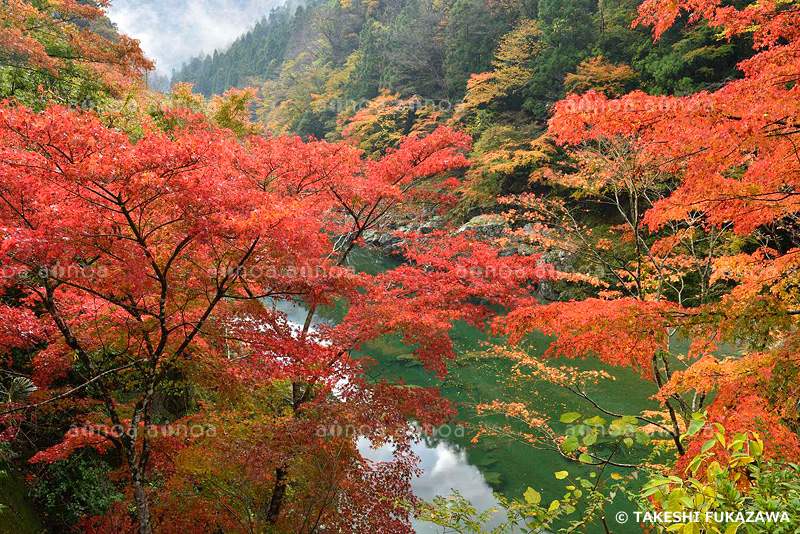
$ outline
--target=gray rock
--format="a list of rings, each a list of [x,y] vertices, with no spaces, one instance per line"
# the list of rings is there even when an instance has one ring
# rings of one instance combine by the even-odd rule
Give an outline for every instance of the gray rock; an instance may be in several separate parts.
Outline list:
[[[508,225],[503,217],[499,215],[489,214],[475,216],[469,221],[458,229],[456,233],[458,234],[469,231],[474,231],[478,237],[501,237],[508,227]]]

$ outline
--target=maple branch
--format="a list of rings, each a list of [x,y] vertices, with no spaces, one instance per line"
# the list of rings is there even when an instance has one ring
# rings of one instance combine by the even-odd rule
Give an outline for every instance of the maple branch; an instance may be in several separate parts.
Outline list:
[[[621,418],[625,416],[625,415],[613,412],[606,409],[600,405],[583,391],[576,386],[564,386],[570,391],[590,402],[595,408],[612,417]],[[634,415],[634,417],[641,421],[655,426],[663,430],[671,435],[674,433],[668,428],[649,418],[639,415]]]
[[[0,412],[0,416],[20,411],[24,411],[30,409],[35,409],[40,407],[70,396],[75,393],[108,375],[133,367],[136,363],[131,363],[112,369],[110,369],[96,375],[87,381],[67,391],[44,401],[7,410]]]
[[[78,356],[87,369],[94,373],[94,366],[89,356],[72,333],[68,324],[60,315],[56,306],[54,298],[54,289],[52,285],[46,283],[45,288],[46,292],[43,299],[44,306],[57,326],[63,337],[66,343]],[[103,380],[97,380],[103,401],[113,422],[118,428],[122,428],[121,421],[113,400],[105,385]]]

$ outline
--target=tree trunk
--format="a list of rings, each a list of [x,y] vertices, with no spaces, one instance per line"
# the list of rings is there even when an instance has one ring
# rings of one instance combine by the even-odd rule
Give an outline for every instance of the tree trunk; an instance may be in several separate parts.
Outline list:
[[[286,490],[286,485],[285,481],[286,475],[286,469],[282,468],[278,468],[275,472],[276,478],[266,517],[268,524],[272,525],[276,524],[283,505],[283,502]]]
[[[153,526],[152,526],[148,500],[143,481],[138,471],[134,476],[134,494],[137,510],[137,516],[139,524],[139,534],[153,534]]]

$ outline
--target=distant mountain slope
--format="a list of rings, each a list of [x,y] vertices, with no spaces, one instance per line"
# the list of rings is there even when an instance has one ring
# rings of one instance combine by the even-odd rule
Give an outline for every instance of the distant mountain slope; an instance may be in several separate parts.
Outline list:
[[[254,77],[263,80],[278,77],[284,69],[297,67],[292,62],[347,70],[347,96],[354,99],[373,98],[382,87],[410,94],[415,93],[438,99],[458,97],[463,94],[469,74],[489,69],[497,40],[510,29],[514,21],[491,10],[486,0],[309,0],[299,7],[290,4],[274,9],[270,15],[226,49],[191,59],[173,74],[173,82],[189,82],[207,96],[250,83]]]
[[[173,72],[173,82],[188,82],[195,85],[196,90],[208,96],[221,93],[234,86],[246,85],[250,77],[269,77],[278,72],[283,61],[288,44],[292,37],[297,31],[297,26],[302,20],[303,9],[296,15],[297,6],[295,2],[291,2],[273,9],[268,16],[263,17],[251,30],[237,38],[225,51],[216,51],[203,57],[195,57],[183,65],[181,69]]]
[[[466,95],[473,101],[472,134],[478,133],[489,124],[507,123],[540,124],[547,117],[550,104],[563,97],[566,92],[615,87],[628,90],[638,88],[651,93],[683,94],[716,85],[739,74],[734,65],[752,51],[745,42],[721,40],[705,25],[689,27],[679,23],[654,44],[648,28],[630,28],[639,0],[393,0],[309,0],[299,7],[289,5],[278,8],[223,51],[192,59],[173,75],[173,82],[189,82],[207,96],[221,93],[233,86],[253,85],[261,89],[263,100],[259,113],[270,129],[323,137],[335,132],[346,118],[352,116],[353,104],[373,99],[384,89],[403,97],[415,95],[434,102],[449,114]],[[624,74],[621,80],[603,79]]]
[[[122,31],[140,40],[143,50],[154,60],[159,71],[163,74],[168,74],[199,53],[208,53],[227,46],[269,12],[273,7],[282,4],[282,0],[113,0],[108,15]]]

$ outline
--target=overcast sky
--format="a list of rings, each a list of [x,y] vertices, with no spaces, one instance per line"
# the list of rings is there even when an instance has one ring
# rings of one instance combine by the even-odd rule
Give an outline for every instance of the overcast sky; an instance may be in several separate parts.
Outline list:
[[[157,70],[168,75],[173,68],[179,69],[183,62],[201,53],[212,53],[215,49],[224,48],[271,10],[273,6],[281,4],[284,0],[113,0],[108,17],[118,25],[120,31],[139,40],[146,55],[156,61]]]

